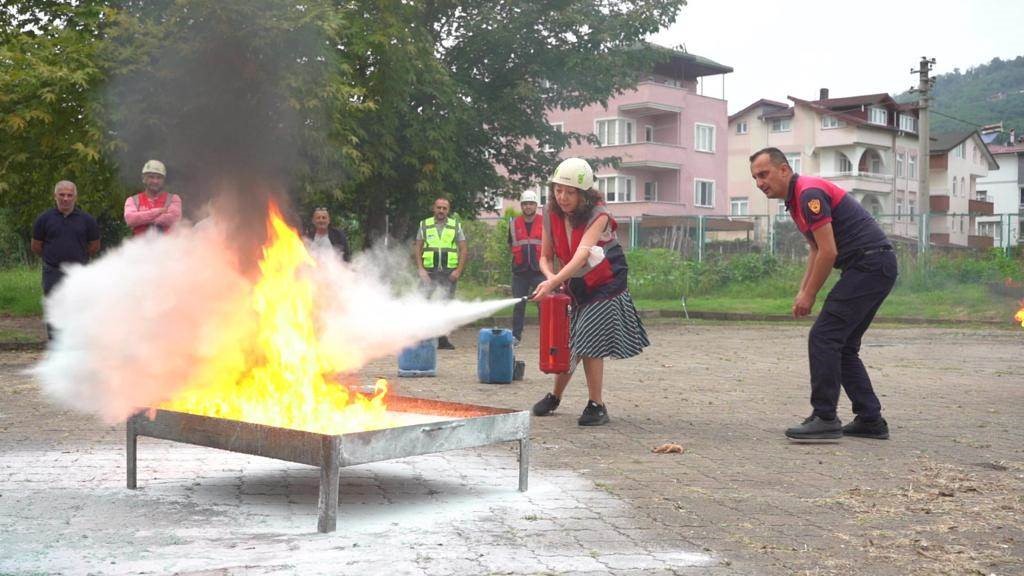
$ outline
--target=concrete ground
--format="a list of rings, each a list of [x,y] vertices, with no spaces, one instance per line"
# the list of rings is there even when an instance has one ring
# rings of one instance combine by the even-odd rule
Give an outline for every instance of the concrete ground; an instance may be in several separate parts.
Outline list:
[[[720,324],[651,319],[648,326],[653,346],[636,359],[606,362],[606,401],[613,422],[600,428],[580,428],[575,421],[587,398],[580,373],[554,416],[533,419],[530,491],[517,493],[516,451],[511,444],[457,451],[343,469],[338,531],[316,534],[317,470],[310,467],[151,439],[139,440],[139,491],[125,489],[124,429],[54,407],[21,371],[40,356],[34,352],[0,352],[0,574],[708,574],[712,575],[837,574],[1024,574],[1024,436],[1018,427],[1024,408],[1024,331],[875,326],[867,335],[863,353],[893,432],[891,441],[846,438],[830,445],[789,444],[781,432],[807,415],[806,323]],[[456,351],[441,351],[437,379],[397,379],[393,358],[374,363],[364,374],[387,376],[402,394],[526,410],[549,389],[551,378],[537,373],[535,328],[529,327],[520,355],[528,364],[526,380],[505,386],[476,382],[475,329],[455,333]],[[668,441],[684,446],[683,454],[654,454],[650,449]],[[844,397],[839,417],[851,418]]]

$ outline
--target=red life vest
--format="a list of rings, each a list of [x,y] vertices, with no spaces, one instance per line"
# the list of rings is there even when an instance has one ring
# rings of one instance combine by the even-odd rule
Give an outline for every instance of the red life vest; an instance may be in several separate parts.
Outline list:
[[[513,257],[513,269],[518,272],[539,271],[539,252],[543,235],[543,222],[535,218],[528,234],[527,231],[525,218],[521,215],[513,219],[511,231],[512,237],[511,249]]]
[[[571,239],[566,231],[565,218],[552,210],[545,220],[552,238],[555,255],[564,266],[570,261],[578,248],[585,232],[598,218],[607,218],[606,232],[602,236],[597,245],[604,250],[605,258],[595,266],[585,265],[569,282],[569,290],[579,304],[585,304],[596,298],[611,297],[623,292],[627,287],[626,274],[627,269],[624,253],[616,235],[617,223],[606,210],[603,203],[599,203],[592,211],[590,218],[585,226],[573,227]]]
[[[149,210],[155,208],[161,208],[170,201],[171,196],[167,191],[163,191],[156,199],[150,199],[149,195],[144,192],[140,192],[133,197],[135,204],[137,210]],[[133,236],[141,235],[147,231],[153,224],[138,226],[133,228]],[[167,228],[156,226],[159,230],[166,232]]]

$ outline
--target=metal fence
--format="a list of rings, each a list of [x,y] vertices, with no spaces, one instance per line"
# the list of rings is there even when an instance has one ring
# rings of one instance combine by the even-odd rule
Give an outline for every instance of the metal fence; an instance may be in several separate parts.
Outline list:
[[[642,248],[661,248],[679,252],[684,259],[702,261],[709,258],[752,253],[770,253],[781,259],[802,259],[807,253],[806,241],[786,213],[785,215],[707,216],[644,216],[619,219],[619,236],[630,250]],[[1021,227],[1024,212],[983,216],[967,214],[932,213],[927,220],[920,215],[898,214],[879,214],[874,216],[894,245],[907,253],[914,254],[926,251],[957,253],[985,252],[994,248],[1007,252],[1024,243],[1024,232]]]

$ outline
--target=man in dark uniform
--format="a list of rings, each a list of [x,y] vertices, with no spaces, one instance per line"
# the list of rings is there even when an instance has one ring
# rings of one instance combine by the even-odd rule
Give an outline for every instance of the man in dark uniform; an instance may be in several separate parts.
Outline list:
[[[800,425],[786,430],[786,436],[795,440],[830,440],[846,435],[882,439],[889,437],[888,424],[881,415],[881,407],[859,354],[862,337],[883,302],[894,286],[897,274],[897,261],[890,242],[876,221],[853,197],[827,180],[794,174],[783,152],[776,148],[765,148],[750,156],[752,177],[768,198],[784,199],[790,216],[810,245],[807,268],[792,308],[794,318],[809,315],[819,291],[834,267],[842,271],[840,279],[829,293],[809,334],[809,354],[812,414]],[[836,415],[840,386],[851,399],[855,420],[844,427]]]
[[[54,191],[56,207],[46,211],[35,220],[32,231],[31,250],[42,257],[42,287],[44,296],[48,295],[63,277],[62,264],[70,262],[87,263],[90,257],[98,252],[100,245],[99,229],[96,220],[76,206],[77,196],[77,187],[72,181],[61,181],[56,184]],[[47,324],[48,338],[52,339],[52,331]]]
[[[512,295],[516,298],[532,295],[538,285],[545,280],[539,266],[543,224],[542,219],[537,218],[538,197],[536,191],[524,191],[519,202],[523,213],[510,221],[508,240],[512,256]],[[518,346],[521,341],[525,320],[526,302],[519,302],[513,308],[513,331],[514,343]]]

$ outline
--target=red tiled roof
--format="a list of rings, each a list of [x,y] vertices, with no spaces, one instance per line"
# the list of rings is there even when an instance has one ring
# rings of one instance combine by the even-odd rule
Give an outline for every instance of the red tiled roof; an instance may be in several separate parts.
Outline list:
[[[839,98],[833,98],[814,101],[815,104],[828,108],[855,106],[873,104],[884,102],[895,105],[897,103],[886,93],[863,95]]]
[[[760,106],[765,106],[776,107],[784,109],[789,108],[789,104],[770,100],[768,99],[759,99],[738,112],[729,116],[728,121],[731,121],[745,114],[751,110]]]

